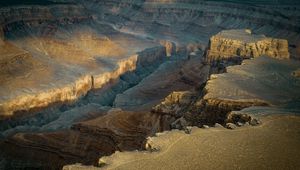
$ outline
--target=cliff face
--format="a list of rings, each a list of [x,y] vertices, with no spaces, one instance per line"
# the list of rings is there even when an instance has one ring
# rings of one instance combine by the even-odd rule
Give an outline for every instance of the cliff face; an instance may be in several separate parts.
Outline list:
[[[166,97],[174,91],[186,91],[195,89],[205,82],[207,80],[209,72],[209,65],[201,65],[201,56],[194,56],[188,60],[178,61],[171,58],[171,60],[167,61],[158,67],[152,74],[145,78],[138,84],[122,93],[117,95],[114,101],[114,106],[129,110],[150,111],[152,107],[160,103],[162,99]]]
[[[290,43],[296,45],[299,40],[298,34],[299,26],[299,5],[287,5],[286,8],[284,6],[267,4],[263,5],[251,5],[240,2],[238,3],[231,3],[219,1],[147,1],[143,2],[137,1],[122,1],[122,3],[116,3],[116,1],[85,1],[86,6],[91,10],[95,12],[99,19],[103,20],[108,22],[113,19],[118,21],[117,27],[121,30],[129,32],[134,32],[135,34],[150,35],[150,37],[164,37],[178,43],[185,43],[188,41],[187,36],[179,36],[183,34],[190,36],[202,43],[206,43],[211,36],[224,29],[241,29],[248,28],[257,33],[278,38],[283,38],[288,39]],[[164,32],[161,36],[158,32]],[[100,8],[104,10],[96,10]]]
[[[11,100],[2,102],[0,106],[1,117],[4,118],[3,117],[22,116],[22,112],[26,112],[32,110],[30,109],[35,109],[42,108],[48,106],[57,102],[58,103],[71,102],[86,94],[92,87],[92,81],[91,76],[85,76],[81,78],[80,78],[72,84],[65,86],[61,88],[51,89],[47,91],[32,95],[22,95],[15,98]]]
[[[265,106],[289,103],[282,99],[290,100],[290,94],[296,98],[298,94],[297,80],[289,69],[285,69],[289,64],[279,64],[272,60],[271,64],[264,62],[256,67],[252,66],[245,69],[228,69],[230,76],[212,76],[206,85],[210,72],[210,66],[205,63],[202,54],[210,37],[224,29],[239,29],[250,28],[255,32],[278,38],[285,37],[291,44],[290,48],[298,48],[300,10],[299,6],[253,5],[215,1],[177,0],[164,1],[158,0],[137,1],[129,0],[90,0],[79,1],[67,0],[73,4],[0,7],[0,24],[3,30],[0,34],[0,56],[0,137],[5,139],[0,142],[1,154],[6,154],[3,163],[7,169],[15,169],[19,166],[23,167],[47,169],[59,169],[63,164],[79,162],[90,164],[96,164],[98,158],[103,155],[108,155],[116,151],[143,149],[146,137],[160,131],[167,130],[178,122],[183,126],[190,125],[212,125],[216,122],[223,123],[229,112],[254,105]],[[248,58],[266,55],[276,58],[290,58],[288,43],[284,40],[255,35],[248,32],[235,30],[234,33],[225,31],[213,37],[207,54],[210,61],[229,58],[237,55]],[[286,86],[284,78],[297,82]],[[259,70],[260,68],[267,69],[280,68],[280,74],[273,70]],[[293,69],[300,68],[291,64]],[[290,89],[297,89],[293,94]],[[279,86],[272,90],[274,84]],[[274,95],[270,96],[265,91]]]
[[[101,88],[121,75],[134,70],[141,65],[150,65],[156,63],[161,63],[166,55],[165,47],[154,47],[156,48],[149,49],[132,56],[126,59],[121,60],[117,62],[115,68],[111,71],[105,72],[98,75],[87,75],[79,78],[74,82],[70,84],[64,85],[61,87],[46,90],[40,92],[36,94],[24,94],[16,97],[9,100],[3,100],[0,106],[0,112],[2,117],[22,116],[22,114],[32,110],[45,107],[55,103],[63,103],[70,102],[74,101],[83,96],[89,91],[94,88]]]
[[[74,19],[87,18],[89,17],[85,11],[83,6],[77,5],[67,4],[69,5],[61,5],[39,6],[25,6],[5,7],[0,9],[0,15],[2,16],[0,20],[0,24],[3,28],[4,27],[9,24],[17,22],[43,22],[48,21],[63,20]]]
[[[244,58],[250,58],[257,57],[265,55],[271,57],[281,59],[288,59],[290,56],[288,48],[288,44],[287,40],[279,39],[268,38],[262,35],[252,35],[251,30],[229,30],[227,31],[223,31],[214,36],[211,37],[206,57],[208,62],[227,60],[238,56]]]
[[[229,112],[253,106],[277,106],[288,105],[293,102],[297,101],[298,89],[300,88],[298,79],[292,76],[293,71],[298,67],[300,63],[298,62],[287,60],[278,60],[267,57],[261,57],[251,60],[245,60],[242,65],[227,67],[227,73],[213,75],[205,87],[205,95],[198,104],[198,108],[203,108],[201,109],[207,117],[211,116],[223,121]]]
[[[161,103],[152,108],[152,112],[169,115],[171,115],[177,118],[183,116],[182,113],[187,110],[184,110],[191,104],[192,98],[196,96],[196,94],[191,92],[192,91],[182,91],[178,92],[173,92],[166,97]]]
[[[169,124],[168,117],[144,112],[128,112],[116,109],[110,111],[104,116],[95,119],[74,124],[70,130],[44,133],[19,133],[7,139],[2,145],[3,149],[1,154],[5,154],[6,162],[11,162],[5,166],[7,169],[13,169],[21,165],[32,168],[55,169],[61,169],[63,165],[79,162],[86,164],[90,164],[97,165],[99,156],[109,155],[117,151],[143,149],[147,136],[152,135],[157,132],[170,129],[165,125]],[[46,160],[53,160],[51,161],[44,161]]]

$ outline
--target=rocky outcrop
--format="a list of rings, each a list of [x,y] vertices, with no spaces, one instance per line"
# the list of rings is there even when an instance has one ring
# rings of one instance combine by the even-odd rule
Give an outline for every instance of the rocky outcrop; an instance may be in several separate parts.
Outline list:
[[[298,67],[299,63],[294,61],[283,61],[274,59],[267,57],[261,57],[251,60],[245,60],[242,65],[227,67],[227,73],[211,76],[211,79],[207,83],[205,87],[205,94],[202,100],[195,103],[195,110],[202,110],[199,117],[210,119],[219,122],[226,120],[227,115],[232,111],[254,106],[277,106],[294,102],[299,94],[296,92],[300,87],[294,79],[291,72]]]
[[[287,160],[286,157],[289,155],[294,155],[298,158],[300,156],[297,150],[295,150],[299,143],[299,135],[298,130],[300,127],[300,117],[289,115],[269,115],[261,117],[265,125],[254,128],[239,128],[236,130],[229,130],[222,128],[215,128],[205,129],[192,127],[191,134],[187,135],[181,131],[175,130],[169,132],[159,133],[154,137],[148,138],[148,143],[154,148],[158,148],[157,152],[117,152],[109,156],[100,157],[99,162],[103,167],[100,169],[113,169],[138,170],[142,168],[146,170],[157,169],[199,169],[199,167],[206,169],[214,169],[218,170],[227,169],[231,169],[238,158],[238,165],[248,169],[259,169],[265,166],[275,169],[279,167],[282,169],[292,169],[297,168],[300,164],[295,157]],[[93,167],[76,164],[64,166],[64,170],[91,170]],[[249,149],[249,152],[245,151],[245,148]]]
[[[9,115],[9,119],[0,121],[0,137],[5,139],[0,142],[1,154],[0,168],[13,169],[22,168],[59,169],[65,164],[80,162],[84,164],[97,165],[97,159],[102,156],[111,154],[116,151],[122,151],[139,149],[160,150],[151,144],[144,148],[146,137],[171,128],[186,129],[185,133],[194,134],[189,125],[193,125],[207,127],[216,123],[232,123],[237,124],[250,122],[247,116],[230,114],[232,110],[239,110],[246,107],[286,104],[299,96],[297,79],[291,76],[292,70],[285,68],[290,66],[289,61],[282,61],[283,66],[274,61],[264,62],[256,67],[252,67],[244,69],[236,69],[228,68],[228,74],[211,77],[207,84],[210,68],[204,61],[202,54],[210,37],[224,29],[252,28],[255,32],[278,38],[285,36],[293,47],[299,39],[299,8],[292,6],[263,6],[235,3],[188,0],[157,1],[107,0],[79,1],[67,0],[71,4],[5,7],[0,9],[0,24],[3,28],[5,43],[9,41],[18,47],[8,53],[23,51],[22,55],[9,55],[8,60],[0,63],[5,76],[0,76],[0,115]],[[213,60],[220,58],[214,56],[240,55],[245,58],[267,55],[277,58],[289,58],[288,45],[284,40],[268,38],[241,31],[228,37],[235,42],[224,40],[221,45],[215,44],[215,51],[210,52]],[[221,40],[229,32],[222,32]],[[286,87],[285,80],[293,82]],[[297,69],[295,62],[290,68]],[[273,71],[276,67],[281,71]],[[107,112],[110,107],[115,108]],[[48,107],[57,104],[57,107]]]
[[[0,15],[2,16],[0,20],[0,25],[5,28],[5,26],[12,23],[21,22],[35,23],[49,21],[62,20],[60,21],[67,20],[78,20],[86,18],[89,18],[89,16],[86,11],[85,11],[83,6],[71,4],[66,4],[68,5],[60,5],[38,6],[22,6],[8,7],[0,8]]]
[[[161,40],[160,43],[161,45],[165,46],[166,50],[166,56],[169,57],[175,54],[176,54],[176,44],[173,42],[165,40]]]
[[[194,99],[197,95],[196,94],[189,91],[180,91],[178,92],[173,92],[166,97],[160,104],[152,108],[152,112],[170,115],[178,118],[179,117],[183,116],[182,114],[187,108],[191,103],[193,99],[194,96]]]
[[[14,169],[19,166],[24,167],[24,166],[33,168],[52,169],[62,168],[63,165],[79,162],[86,164],[90,164],[97,165],[99,156],[109,155],[116,151],[143,149],[144,147],[147,136],[152,135],[158,132],[169,129],[168,125],[170,122],[168,117],[152,113],[134,112],[126,112],[119,109],[114,109],[109,111],[106,115],[98,118],[74,124],[70,130],[44,133],[19,133],[4,141],[1,145],[2,154],[5,154],[6,162],[10,162],[5,165],[6,168]]]
[[[238,2],[232,3],[221,1],[192,1],[194,0],[185,1],[122,1],[122,3],[111,1],[85,1],[87,7],[94,12],[102,20],[109,22],[112,20],[118,20],[116,27],[127,32],[132,32],[154,38],[158,38],[168,39],[174,42],[181,44],[187,43],[190,39],[206,44],[210,37],[222,30],[227,29],[239,29],[248,28],[253,30],[254,32],[272,37],[288,39],[290,44],[298,44],[299,38],[297,35],[299,31],[299,22],[297,19],[299,16],[299,8],[296,2],[288,2],[286,6],[262,2],[251,2],[247,3]],[[96,10],[101,8],[103,10]]]
[[[252,34],[250,30],[227,30],[221,32],[216,35],[211,37],[208,48],[206,58],[208,62],[227,60],[237,57],[248,58],[252,58],[261,56],[265,55],[271,57],[281,59],[288,59],[290,56],[288,49],[288,44],[287,40],[279,39],[268,38],[262,35],[256,35]]]
[[[298,69],[294,71],[293,70],[292,75],[295,77],[300,77],[300,69]]]
[[[21,112],[26,112],[31,110],[32,109],[36,109],[45,107],[50,105],[54,103],[65,102],[71,102],[86,94],[92,87],[92,81],[91,76],[84,76],[73,83],[61,88],[54,89],[50,89],[47,91],[36,94],[28,95],[24,95],[16,97],[14,99],[2,102],[0,106],[0,111],[2,119],[3,118],[8,118],[14,116],[24,116]]]
[[[175,60],[171,58],[171,60],[164,63],[159,67],[149,76],[144,79],[137,85],[116,96],[116,98],[114,101],[114,106],[121,108],[125,110],[130,110],[151,111],[152,107],[159,104],[165,98],[174,91],[184,91],[196,89],[207,80],[209,73],[209,66],[201,64],[201,56],[197,56],[190,59],[191,60],[179,61]]]
[[[92,89],[97,88],[101,88],[113,80],[118,78],[121,75],[127,72],[134,71],[138,67],[145,65],[150,65],[154,63],[160,63],[163,61],[166,54],[165,48],[161,46],[150,49],[147,49],[144,51],[137,54],[121,60],[117,61],[116,66],[112,71],[108,71],[97,75],[88,75],[80,77],[72,83],[65,85],[61,87],[48,89],[37,93],[20,95],[7,100],[3,99],[0,108],[0,114],[2,118],[7,117],[18,116],[22,116],[24,113],[32,111],[32,109],[37,109],[46,107],[51,105],[55,103],[63,103],[72,102],[83,96]],[[7,68],[6,63],[4,68]],[[23,64],[27,64],[23,62]]]

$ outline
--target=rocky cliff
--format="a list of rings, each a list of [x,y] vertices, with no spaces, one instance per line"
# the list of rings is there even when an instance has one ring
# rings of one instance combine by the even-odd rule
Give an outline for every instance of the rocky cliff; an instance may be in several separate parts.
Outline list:
[[[242,69],[238,66],[227,68],[228,73],[210,76],[209,82],[210,67],[202,56],[212,35],[216,34],[219,40],[214,43],[214,50],[210,53],[213,60],[223,56],[239,55],[245,58],[268,55],[274,58],[298,58],[295,52],[299,47],[299,29],[300,7],[294,4],[278,5],[261,1],[257,4],[233,1],[161,0],[78,0],[60,0],[59,3],[0,7],[0,24],[3,29],[3,39],[0,43],[0,109],[0,115],[10,115],[8,119],[0,121],[0,169],[36,168],[41,169],[59,169],[65,164],[78,162],[96,165],[99,157],[118,151],[144,149],[146,138],[158,132],[172,128],[184,129],[186,133],[190,133],[188,125],[202,126],[228,122],[239,123],[235,119],[245,118],[251,120],[247,115],[236,115],[233,111],[252,106],[272,106],[283,105],[287,107],[297,105],[299,83],[294,71],[299,67],[298,62],[259,57],[244,62]],[[254,33],[235,30],[246,28],[252,29]],[[218,32],[231,29],[236,32],[224,31],[220,37]],[[256,35],[263,34],[273,38]],[[287,39],[289,43],[279,38]]]
[[[61,20],[59,21],[68,20],[74,20],[88,18],[89,16],[82,6],[80,5],[69,4],[67,5],[60,5],[38,6],[26,6],[28,5],[9,7],[9,6],[1,8],[0,9],[0,15],[2,16],[0,20],[0,25],[5,28],[6,25],[18,22],[22,22],[43,23],[47,21],[52,21]],[[6,30],[4,31],[8,31],[10,30]]]
[[[81,162],[85,164],[90,164],[97,165],[99,157],[111,154],[117,151],[143,149],[147,136],[152,135],[157,132],[169,129],[168,125],[169,123],[168,117],[155,114],[139,112],[127,112],[119,109],[115,109],[110,111],[104,116],[94,119],[74,124],[70,130],[44,133],[19,133],[7,139],[1,146],[3,148],[1,155],[5,154],[5,162],[10,162],[5,165],[5,169],[13,169],[18,167],[18,166],[31,168],[60,169],[63,165],[72,163]]]
[[[25,93],[7,100],[8,99],[3,98],[0,107],[1,118],[2,117],[22,116],[22,114],[36,109],[45,107],[55,103],[61,103],[72,102],[78,99],[83,96],[89,91],[94,88],[101,88],[107,84],[111,81],[118,78],[121,74],[135,70],[137,66],[140,67],[139,65],[150,65],[157,62],[162,62],[166,54],[165,47],[156,47],[154,48],[145,50],[144,52],[141,52],[126,59],[121,60],[117,62],[115,68],[111,71],[105,72],[98,75],[88,75],[80,77],[72,83],[65,85],[61,87],[49,89],[35,93],[31,94]]]
[[[291,73],[299,66],[300,62],[290,61],[289,60],[283,61],[274,59],[267,57],[261,57],[251,60],[245,60],[242,65],[227,67],[227,73],[212,75],[204,90],[205,94],[199,103],[194,104],[203,111],[203,115],[215,117],[218,120],[224,120],[228,114],[232,111],[254,106],[277,106],[288,105],[298,100],[298,95],[299,81],[297,78],[293,77]]]
[[[271,57],[281,59],[288,59],[290,56],[288,47],[289,48],[287,40],[280,39],[268,38],[262,35],[256,35],[251,33],[251,30],[227,30],[219,33],[211,37],[210,40],[206,58],[208,62],[227,60],[231,59],[236,57],[249,58],[257,57],[265,55]]]

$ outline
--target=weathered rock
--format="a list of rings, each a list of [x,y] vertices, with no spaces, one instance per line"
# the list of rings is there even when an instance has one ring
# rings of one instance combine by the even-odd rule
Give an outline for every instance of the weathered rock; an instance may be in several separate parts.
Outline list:
[[[211,128],[207,125],[203,125],[203,128],[207,129]]]
[[[173,42],[172,42],[165,40],[161,40],[160,43],[161,45],[165,46],[166,50],[166,56],[171,57],[171,56],[176,54],[176,44]]]
[[[215,123],[214,127],[217,128],[224,128],[221,124],[217,123]]]
[[[226,127],[227,129],[231,129],[232,130],[237,128],[237,126],[235,124],[231,123],[226,123]]]
[[[192,130],[192,127],[190,126],[188,126],[184,128],[184,132],[187,134],[191,134]]]
[[[292,76],[299,78],[300,76],[300,69],[296,69],[298,70],[292,72]]]
[[[160,150],[159,146],[156,146],[151,137],[148,137],[145,145],[145,149],[150,152],[155,152]]]
[[[297,69],[300,63],[298,61],[280,60],[273,59],[269,57],[259,57],[252,60],[244,60],[243,65],[234,66],[227,68],[227,73],[215,75],[214,77],[208,81],[205,87],[205,91],[206,93],[203,98],[199,103],[198,109],[204,109],[201,119],[208,119],[212,121],[221,122],[225,120],[231,111],[236,111],[253,106],[273,106],[285,104],[289,98],[291,103],[293,103],[293,99],[300,95],[300,90],[299,81],[290,74],[293,70]],[[236,115],[230,118],[232,123],[236,123],[241,120],[241,123],[248,121],[249,117],[245,115]],[[232,120],[237,118],[239,120]]]
[[[178,92],[173,92],[169,95],[158,105],[152,108],[152,112],[159,113],[161,113],[171,115],[177,117],[183,116],[182,109],[186,108],[192,101],[192,99],[195,95],[196,94],[189,91],[180,91]]]
[[[225,121],[225,122],[237,124],[240,125],[238,124],[243,124],[247,122],[250,122],[251,118],[252,117],[246,114],[242,114],[231,112],[228,115],[226,120]]]
[[[71,109],[86,108],[82,105],[94,104],[125,108],[129,110],[147,110],[160,103],[160,101],[173,91],[184,91],[193,89],[198,86],[201,90],[208,77],[209,68],[200,58],[201,50],[205,49],[209,37],[222,29],[250,27],[256,32],[271,35],[275,37],[283,37],[293,44],[299,40],[299,8],[292,6],[246,5],[248,4],[187,0],[161,1],[157,0],[137,1],[127,0],[121,1],[102,0],[84,1],[64,0],[57,3],[53,1],[49,4],[31,5],[0,7],[0,26],[3,30],[4,38],[0,28],[0,47],[4,46],[9,41],[22,50],[26,49],[26,58],[19,60],[21,65],[16,64],[15,70],[10,68],[6,72],[19,74],[4,79],[1,74],[0,97],[0,106],[5,100],[12,103],[5,105],[5,113],[0,110],[0,115],[16,115],[27,115],[28,111],[52,110],[46,114],[40,113],[35,117],[23,118],[8,123],[6,129],[18,129],[25,133],[19,133],[7,139],[1,150],[0,156],[3,152],[10,154],[9,164],[19,166],[32,166],[26,168],[59,169],[62,164],[78,162],[98,164],[94,157],[109,154],[116,150],[138,149],[143,138],[154,133],[158,130],[169,129],[169,123],[176,119],[167,115],[146,113],[142,112],[125,112],[129,117],[120,114],[121,110],[113,110],[106,116],[99,118],[81,115],[102,115],[82,111],[82,113],[75,112]],[[199,126],[205,124],[212,125],[216,122],[222,122],[229,111],[255,105],[267,105],[266,99],[247,102],[234,100],[224,100],[216,97],[210,100],[202,100],[200,108],[204,107],[203,115],[199,115]],[[178,128],[183,128],[198,112],[184,112],[186,108],[183,104],[176,103],[174,109],[177,116],[183,116],[187,123],[180,123]],[[87,118],[93,118],[95,122],[83,122],[77,123],[70,129],[60,130],[75,119]],[[157,67],[163,61],[166,54],[171,57],[167,59],[169,66]],[[48,113],[70,115],[70,122],[63,124],[68,116],[52,116]],[[280,41],[263,42],[263,44],[278,45],[286,46]],[[57,104],[65,103],[69,106],[57,108],[48,106]],[[276,50],[272,47],[270,54],[274,52],[275,56],[286,52]],[[13,56],[20,50],[12,50],[8,55]],[[1,69],[11,63],[16,63],[10,61],[1,65]],[[144,68],[136,73],[136,65]],[[99,93],[94,92],[94,88],[101,88]],[[30,60],[38,61],[32,67]],[[132,73],[133,77],[128,78],[127,74]],[[297,88],[292,88],[297,96]],[[226,63],[219,69],[225,69]],[[102,93],[104,89],[109,89],[106,93]],[[118,86],[111,85],[118,81]],[[245,56],[249,53],[246,48]],[[97,97],[91,99],[89,95]],[[79,98],[80,102],[73,102]],[[49,129],[56,130],[49,133]],[[189,59],[183,62],[184,57]],[[37,68],[35,72],[31,70]],[[144,78],[150,74],[149,78]],[[88,91],[92,92],[85,95]]]
[[[180,118],[179,118],[171,124],[171,128],[176,129],[181,129],[179,130],[184,129],[186,128],[186,127],[190,125],[190,123],[186,121],[187,120],[183,117],[182,117]]]
[[[98,165],[98,158],[102,156],[111,154],[118,150],[122,151],[129,150],[143,149],[147,136],[151,136],[160,131],[169,130],[169,120],[164,116],[151,113],[133,112],[125,112],[121,110],[115,109],[104,116],[94,119],[74,124],[71,130],[43,133],[19,133],[9,138],[3,143],[0,146],[3,155],[4,154],[8,161],[14,160],[16,165],[19,164],[27,167],[44,168],[49,169],[53,168],[58,169],[64,165],[78,162],[86,164]],[[12,168],[14,167],[14,163],[11,164]]]
[[[206,60],[209,62],[225,60],[229,60],[233,58],[239,57],[246,58],[250,58],[262,56],[267,56],[280,59],[288,59],[290,56],[288,49],[288,44],[287,40],[280,39],[268,38],[262,35],[255,35],[251,33],[251,30],[228,30],[220,32],[216,35],[211,37],[207,53]]]
[[[261,121],[255,118],[251,118],[250,122],[249,123],[250,125],[255,126],[262,124],[261,123]]]
[[[108,163],[104,162],[106,161],[100,158],[98,162],[98,167],[103,167]]]
[[[235,123],[239,126],[243,126],[245,124],[241,122],[239,122]]]

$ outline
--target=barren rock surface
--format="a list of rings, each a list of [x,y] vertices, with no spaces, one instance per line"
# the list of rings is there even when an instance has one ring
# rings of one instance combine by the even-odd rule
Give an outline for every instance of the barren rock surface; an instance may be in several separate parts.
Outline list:
[[[6,154],[6,161],[10,161],[13,163],[5,166],[8,168],[14,168],[15,165],[20,164],[25,164],[33,159],[36,162],[28,164],[32,168],[37,168],[41,166],[48,169],[56,169],[61,167],[66,164],[79,161],[88,164],[98,165],[97,164],[98,157],[105,155],[111,154],[116,150],[128,150],[143,149],[144,143],[146,137],[153,134],[158,131],[168,130],[170,128],[166,126],[170,120],[168,117],[145,112],[127,112],[120,109],[112,109],[107,113],[103,111],[93,115],[86,121],[75,123],[69,130],[41,133],[19,133],[9,138],[2,144],[3,150],[2,154]],[[45,162],[44,159],[53,160],[53,162]],[[102,114],[99,118],[94,118]],[[57,124],[59,122],[53,122]]]
[[[288,49],[288,41],[283,39],[278,39],[268,38],[262,35],[253,35],[251,30],[227,30],[219,33],[211,37],[207,53],[207,61],[210,62],[229,59],[238,56],[244,58],[250,58],[257,57],[265,55],[271,57],[281,59],[288,59],[290,56]]]
[[[250,60],[245,60],[240,66],[232,66],[227,68],[227,73],[212,75],[205,88],[207,92],[203,99],[213,102],[220,101],[226,103],[226,102],[234,104],[235,102],[248,103],[251,105],[256,103],[264,105],[280,105],[285,104],[294,100],[298,100],[300,89],[299,80],[291,75],[291,72],[299,67],[300,63],[297,61],[282,61],[266,57],[261,57]]]
[[[253,169],[262,168],[297,169],[299,163],[296,158],[300,158],[298,150],[299,142],[299,126],[300,120],[299,116],[279,116],[274,116],[262,117],[263,125],[255,127],[244,127],[233,130],[228,130],[224,128],[213,128],[207,129],[193,128],[191,134],[187,135],[181,131],[171,131],[150,139],[153,146],[161,149],[157,152],[117,152],[110,156],[101,158],[101,160],[107,164],[102,168],[97,169],[157,169],[158,167],[164,169]],[[64,166],[64,170],[81,169],[93,169],[93,167],[78,165]]]
[[[229,113],[236,114],[253,114],[257,112],[298,114],[300,92],[298,75],[299,60],[300,28],[300,3],[290,0],[280,0],[276,1],[262,0],[247,2],[236,0],[227,1],[189,0],[37,0],[24,1],[12,0],[0,4],[0,169],[61,169],[65,164],[81,163],[89,165],[97,165],[99,157],[121,151],[147,149],[154,152],[161,148],[145,142],[147,137],[171,128],[183,129],[187,134],[192,133],[190,140],[194,146],[188,150],[193,156],[196,147],[204,151],[195,153],[196,157],[190,158],[188,152],[181,152],[183,145],[175,145],[172,135],[163,139],[162,143],[171,144],[165,156],[171,151],[183,153],[166,159],[166,168],[185,167],[188,158],[208,167],[215,168],[219,164],[210,164],[208,157],[224,161],[225,169],[233,164],[229,152],[219,152],[228,149],[238,156],[242,148],[253,148],[254,152],[248,158],[256,158],[263,169],[265,165],[272,167],[257,155],[269,158],[268,153],[276,155],[278,151],[266,149],[266,154],[256,150],[267,148],[263,140],[276,148],[268,139],[276,140],[283,135],[284,128],[291,131],[289,141],[278,139],[280,145],[296,146],[297,132],[290,128],[296,127],[298,118],[290,117],[279,117],[278,123],[290,121],[277,127],[271,123],[253,128],[246,128],[247,122],[235,122],[236,132],[209,130],[217,122],[224,126]],[[236,57],[238,54],[242,59],[256,57],[252,60],[244,61],[241,66],[225,67],[235,62],[227,64],[220,62],[212,64],[204,60]],[[192,125],[208,128],[209,132],[203,132],[211,141],[207,143],[194,133],[188,125]],[[131,169],[153,167],[152,161],[150,165],[139,161],[134,165],[119,165]],[[245,131],[259,140],[252,139],[239,143],[237,137],[245,138]],[[250,168],[259,168],[247,159],[241,159]],[[277,133],[271,138],[262,137],[271,134],[273,127]],[[289,167],[297,166],[297,154]],[[229,141],[235,142],[238,147],[235,151]],[[276,161],[274,165],[282,166],[285,162]],[[121,158],[119,163],[135,157]],[[215,144],[220,150],[208,149]],[[223,137],[226,147],[222,145],[219,137]],[[152,159],[159,162],[165,161],[164,155],[161,160]],[[181,140],[181,132],[175,132]],[[287,148],[290,155],[295,153]],[[217,155],[230,160],[220,159]],[[266,55],[272,58],[256,56]],[[228,73],[215,75],[210,73]],[[274,160],[283,158],[279,156]],[[161,152],[155,155],[165,154]]]

